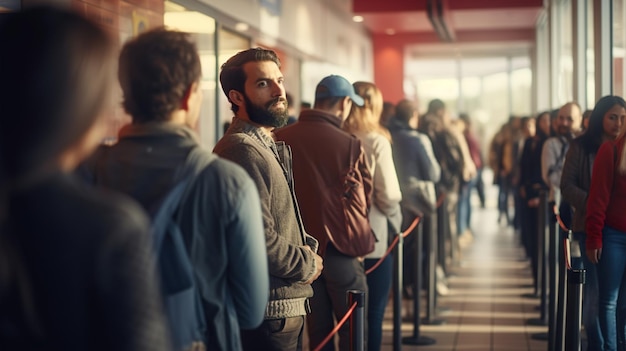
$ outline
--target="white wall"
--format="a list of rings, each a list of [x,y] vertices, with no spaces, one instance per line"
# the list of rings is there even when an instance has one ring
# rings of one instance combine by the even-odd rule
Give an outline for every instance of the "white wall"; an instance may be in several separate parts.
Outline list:
[[[299,53],[304,61],[318,61],[339,67],[360,79],[369,80],[373,79],[373,46],[368,34],[360,24],[352,22],[350,15],[328,7],[323,0],[282,0],[282,8],[279,16],[272,15],[267,9],[260,6],[259,0],[199,0],[238,21],[246,23],[261,33],[259,41],[271,44],[276,43],[278,47],[285,44]]]

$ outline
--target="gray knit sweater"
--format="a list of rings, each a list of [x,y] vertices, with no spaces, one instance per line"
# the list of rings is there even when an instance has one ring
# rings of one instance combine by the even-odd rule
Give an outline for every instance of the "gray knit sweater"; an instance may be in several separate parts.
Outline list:
[[[285,172],[279,161],[276,146],[272,138],[255,126],[235,117],[225,135],[214,148],[215,153],[240,165],[247,171],[257,186],[260,195],[266,239],[270,280],[270,296],[264,319],[275,319],[306,315],[305,300],[314,294],[310,284],[303,284],[312,277],[316,270],[316,264],[312,253],[303,247],[309,243],[316,245],[309,240],[316,240],[301,231],[287,177],[292,177]]]

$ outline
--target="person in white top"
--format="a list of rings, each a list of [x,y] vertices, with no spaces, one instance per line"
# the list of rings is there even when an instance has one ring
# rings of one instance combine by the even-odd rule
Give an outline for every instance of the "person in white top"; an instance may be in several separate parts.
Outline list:
[[[378,240],[374,251],[365,258],[365,270],[373,266],[386,252],[388,245],[389,231],[399,233],[402,220],[400,205],[402,196],[392,156],[391,139],[389,132],[379,124],[383,105],[382,93],[374,84],[367,82],[357,82],[353,84],[357,94],[364,99],[364,106],[360,107],[353,104],[350,114],[343,125],[343,129],[355,135],[361,140],[368,162],[373,179],[374,186],[372,201],[369,214],[370,224]],[[391,257],[386,257],[382,264],[367,276],[368,290],[368,350],[373,351],[380,349],[381,341],[382,322],[389,292],[391,286],[392,270],[392,262]]]

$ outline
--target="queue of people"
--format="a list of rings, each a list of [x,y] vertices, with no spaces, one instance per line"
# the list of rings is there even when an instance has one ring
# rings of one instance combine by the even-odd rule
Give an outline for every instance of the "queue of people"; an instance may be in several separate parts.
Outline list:
[[[11,350],[301,350],[305,332],[312,347],[320,344],[348,309],[345,302],[346,290],[366,291],[366,340],[368,351],[381,349],[383,317],[391,286],[392,258],[384,255],[391,238],[415,218],[437,212],[438,263],[445,279],[447,263],[458,261],[462,243],[472,239],[470,193],[476,187],[484,208],[484,193],[480,193],[484,160],[468,115],[452,121],[443,100],[433,99],[421,118],[415,101],[386,102],[374,82],[351,82],[338,75],[327,76],[316,86],[314,107],[291,117],[279,57],[271,50],[255,48],[238,52],[221,67],[220,83],[233,113],[233,120],[211,153],[200,146],[195,130],[202,102],[200,57],[189,34],[159,28],[144,33],[125,43],[118,58],[110,37],[90,21],[65,9],[41,7],[22,11],[0,25],[0,39],[5,49],[0,55],[0,180],[0,349]],[[490,161],[498,182],[500,218],[519,229],[537,278],[537,208],[541,191],[564,213],[573,212],[571,225],[588,275],[584,301],[584,324],[590,350],[612,351],[626,341],[624,258],[626,224],[621,212],[626,194],[626,102],[618,96],[601,98],[590,114],[585,132],[581,134],[582,110],[574,101],[555,111],[552,127],[549,112],[507,124],[493,141]],[[117,143],[101,145],[105,118],[112,108],[116,65],[125,109],[133,121],[120,130]],[[171,301],[183,302],[196,313],[182,316],[169,307]],[[339,350],[349,349],[348,326],[339,330]],[[188,276],[171,278],[180,265],[190,268]],[[508,214],[508,194],[515,195],[515,215]],[[177,247],[185,259],[171,260]],[[374,273],[365,272],[383,259]],[[334,350],[332,341],[323,350]]]

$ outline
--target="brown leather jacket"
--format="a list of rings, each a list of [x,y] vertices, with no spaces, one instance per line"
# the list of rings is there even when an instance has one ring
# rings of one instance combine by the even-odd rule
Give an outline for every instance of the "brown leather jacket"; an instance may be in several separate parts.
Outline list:
[[[337,116],[316,109],[302,111],[297,123],[275,131],[276,139],[282,141],[291,146],[293,154],[293,170],[296,193],[306,231],[319,241],[319,254],[323,257],[329,240],[323,227],[321,217],[322,201],[320,188],[333,186],[342,180],[342,175],[348,167],[350,158],[349,152],[351,140],[356,139],[360,146],[360,141],[340,128],[342,122]],[[353,159],[357,159],[357,164],[362,176],[369,207],[371,203],[372,185],[372,179],[362,147],[354,151]]]

